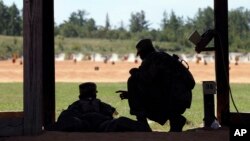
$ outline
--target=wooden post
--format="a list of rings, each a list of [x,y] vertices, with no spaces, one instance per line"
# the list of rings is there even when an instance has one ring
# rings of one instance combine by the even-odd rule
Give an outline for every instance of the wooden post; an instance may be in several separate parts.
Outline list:
[[[24,32],[23,36],[24,42],[24,134],[29,134],[29,135],[42,133],[42,127],[48,124],[54,122],[55,110],[55,91],[54,58],[54,23],[53,0],[24,0]]]
[[[43,109],[44,115],[43,114],[44,121],[44,125],[46,129],[46,126],[55,122],[55,68],[54,41],[54,0],[43,0],[43,27],[43,38],[44,36],[43,45],[44,43],[43,50],[44,54],[43,55],[44,59],[43,68],[44,74],[43,78],[44,78],[43,84],[44,88],[44,94],[43,92],[44,97],[43,104],[44,111]]]
[[[215,26],[215,30],[217,34],[214,41],[215,41],[215,50],[216,48],[215,55],[215,67],[216,71],[217,91],[217,115],[219,122],[223,125],[228,125],[229,123],[229,111],[230,113],[229,104],[229,74],[228,45],[228,0],[214,0],[214,6]]]

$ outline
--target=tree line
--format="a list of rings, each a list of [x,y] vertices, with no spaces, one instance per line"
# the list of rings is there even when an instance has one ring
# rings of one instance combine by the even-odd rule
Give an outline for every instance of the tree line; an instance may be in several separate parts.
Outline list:
[[[87,12],[84,10],[79,10],[71,14],[68,20],[58,26],[55,27],[55,35],[61,35],[65,37],[73,37],[94,38],[117,39],[133,39],[137,40],[141,38],[146,37],[150,38],[156,41],[160,41],[173,42],[178,52],[183,46],[188,47],[192,46],[187,38],[195,29],[201,33],[202,33],[208,29],[214,29],[214,12],[211,6],[203,9],[199,9],[194,18],[189,18],[185,19],[176,15],[173,10],[171,13],[164,12],[162,17],[160,29],[153,29],[149,28],[151,22],[146,19],[146,15],[143,10],[135,13],[131,13],[130,23],[128,29],[125,28],[121,20],[120,26],[116,28],[112,28],[110,23],[108,13],[106,16],[105,26],[99,26],[95,24],[95,20],[92,18],[87,18]],[[229,44],[232,51],[250,50],[250,41],[248,40],[250,36],[250,10],[241,7],[236,9],[229,11]]]
[[[4,4],[2,0],[0,0],[0,30],[0,34],[5,35],[16,36],[20,36],[22,33],[22,17],[21,12],[17,7],[15,4],[13,4],[10,6],[9,7],[5,5]]]
[[[113,40],[117,39],[122,40],[137,40],[145,37],[150,38],[155,41],[164,42],[168,42],[172,43],[171,51],[181,51],[183,47],[187,48],[191,48],[193,46],[187,39],[190,34],[195,30],[201,33],[208,29],[214,29],[214,12],[211,7],[207,7],[202,9],[200,8],[197,12],[193,18],[177,16],[174,11],[170,12],[171,13],[163,12],[160,27],[159,29],[154,29],[150,28],[150,21],[146,17],[146,13],[142,10],[138,12],[131,13],[128,28],[125,28],[122,20],[120,25],[116,27],[112,27],[108,13],[106,15],[105,25],[97,25],[94,19],[88,17],[88,12],[85,10],[79,10],[72,12],[67,20],[59,24],[55,24],[55,36],[76,38],[81,38],[106,39]],[[247,8],[240,7],[236,9],[230,10],[228,15],[229,19],[229,41],[230,51],[250,51],[250,12]],[[19,10],[15,4],[8,7],[0,0],[0,35],[21,36],[23,31],[22,24],[23,24],[22,11],[23,10]]]

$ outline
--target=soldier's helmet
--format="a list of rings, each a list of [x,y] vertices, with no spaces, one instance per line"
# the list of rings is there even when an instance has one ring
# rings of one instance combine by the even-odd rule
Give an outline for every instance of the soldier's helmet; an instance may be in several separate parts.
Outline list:
[[[83,83],[79,85],[80,94],[79,97],[80,99],[89,98],[96,98],[96,93],[98,92],[96,88],[96,84],[92,82],[85,82],[87,83]]]
[[[137,52],[137,56],[141,54],[149,53],[155,51],[155,47],[154,49],[151,39],[143,39],[139,41],[136,46]]]

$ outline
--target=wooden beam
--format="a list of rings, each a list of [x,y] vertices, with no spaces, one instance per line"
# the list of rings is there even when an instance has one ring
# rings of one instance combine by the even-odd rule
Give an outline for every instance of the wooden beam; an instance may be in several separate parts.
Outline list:
[[[3,136],[7,136],[22,135],[23,133],[23,119],[24,115],[23,117],[23,112],[0,112],[0,137]]]
[[[233,126],[239,126],[244,127],[242,126],[249,127],[250,127],[250,119],[249,121],[250,117],[250,113],[232,113],[231,111],[230,116],[230,125]]]
[[[23,36],[24,42],[24,103],[24,134],[30,135],[42,133],[42,127],[48,124],[54,122],[55,104],[55,91],[54,58],[54,29],[53,0],[24,0],[24,32]]]
[[[23,121],[23,117],[11,117],[11,118],[9,117],[5,118],[1,117],[0,120],[0,137],[3,136],[7,136],[22,135],[23,133],[23,129],[24,125]]]
[[[215,50],[216,48],[215,55],[215,68],[216,72],[217,90],[217,117],[219,121],[222,125],[229,125],[229,74],[228,45],[228,0],[214,0],[214,7],[215,27],[216,35],[214,40],[215,42]]]
[[[23,118],[24,116],[23,112],[0,112],[0,119],[7,118]]]

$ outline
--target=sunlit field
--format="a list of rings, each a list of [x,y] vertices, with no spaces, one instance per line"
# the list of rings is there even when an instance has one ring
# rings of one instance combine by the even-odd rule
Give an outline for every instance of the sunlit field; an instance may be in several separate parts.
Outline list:
[[[121,89],[126,90],[126,83],[97,83],[98,91],[98,97],[103,101],[108,103],[112,105],[116,108],[119,113],[119,116],[125,116],[130,118],[135,119],[135,117],[130,115],[127,100],[121,100],[118,95],[115,91]],[[0,93],[1,97],[0,102],[0,111],[23,111],[23,94],[22,96],[23,90],[22,91],[23,83],[0,83],[0,89],[1,89]],[[204,111],[203,104],[202,84],[197,84],[193,91],[193,99],[192,104],[190,109],[187,109],[184,115],[188,120],[188,121],[184,127],[186,130],[203,126]],[[62,110],[67,108],[69,104],[73,102],[78,99],[79,92],[78,87],[79,83],[56,83],[56,117],[60,114]],[[249,103],[250,97],[249,93],[250,89],[250,84],[246,83],[244,84],[231,84],[232,93],[236,104],[240,112],[250,112],[250,105]],[[153,130],[160,131],[169,131],[169,126],[168,122],[163,126],[149,120],[150,125]],[[236,112],[232,104],[230,104],[231,111]]]

